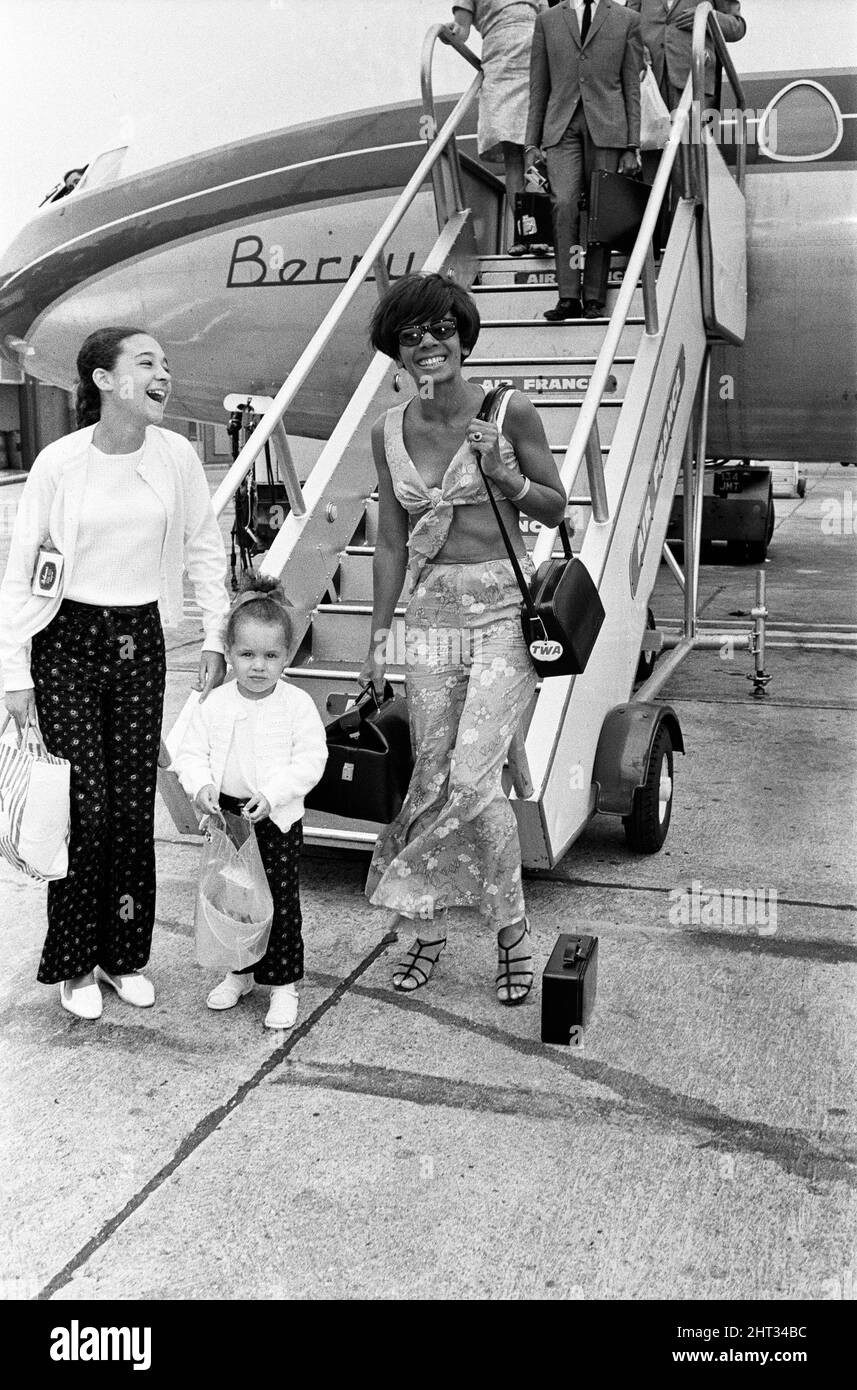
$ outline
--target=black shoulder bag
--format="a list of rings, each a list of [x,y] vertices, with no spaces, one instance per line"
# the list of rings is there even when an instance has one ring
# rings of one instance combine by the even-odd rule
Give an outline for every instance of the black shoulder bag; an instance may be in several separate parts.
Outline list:
[[[523,598],[521,613],[523,635],[537,673],[540,677],[563,676],[583,673],[606,615],[596,587],[583,562],[573,555],[565,519],[558,524],[565,557],[548,559],[539,568],[528,586],[505,526],[491,488],[478,459],[479,467]],[[503,395],[512,388],[502,383],[486,396],[477,418],[488,421],[494,418]]]

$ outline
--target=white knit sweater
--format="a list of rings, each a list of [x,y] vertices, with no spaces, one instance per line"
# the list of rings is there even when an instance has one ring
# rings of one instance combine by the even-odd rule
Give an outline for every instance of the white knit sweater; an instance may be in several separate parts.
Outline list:
[[[256,720],[254,744],[256,784],[253,790],[265,796],[271,805],[271,819],[283,832],[303,816],[305,794],[320,781],[328,757],[324,726],[308,693],[280,680],[269,696],[255,702]],[[202,787],[212,783],[219,795],[235,723],[247,718],[248,701],[241,696],[233,679],[217,688],[194,710],[181,743],[171,762],[187,794],[194,798]]]
[[[64,589],[73,583],[82,505],[94,425],[56,440],[38,455],[28,476],[17,511],[7,567],[0,589],[0,659],[6,691],[32,688],[30,649],[32,636],[47,626],[58,610],[63,595],[50,598],[31,594],[31,584],[39,548],[49,541],[65,558]],[[144,453],[137,467],[138,474],[155,492],[166,512],[166,526],[157,578],[158,603],[164,627],[175,627],[183,617],[182,571],[186,567],[203,616],[205,649],[223,652],[221,632],[230,606],[225,587],[226,556],[203,468],[191,443],[173,431],[151,425],[147,427]],[[129,548],[134,542],[134,517],[128,516],[124,539]]]

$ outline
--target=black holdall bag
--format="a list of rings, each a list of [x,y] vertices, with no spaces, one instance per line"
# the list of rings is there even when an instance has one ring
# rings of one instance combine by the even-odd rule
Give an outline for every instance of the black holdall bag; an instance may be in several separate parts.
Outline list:
[[[604,609],[596,587],[583,562],[573,555],[565,520],[558,525],[564,552],[564,557],[551,558],[540,565],[529,586],[521,569],[519,560],[512,546],[488,480],[482,475],[523,599],[521,614],[523,635],[537,674],[543,678],[579,674],[584,671],[605,617]],[[503,384],[487,395],[477,418],[492,419],[503,395],[511,388]]]
[[[388,824],[397,815],[405,798],[413,769],[407,703],[404,696],[394,696],[392,687],[386,682],[383,700],[379,701],[372,685],[364,688],[356,702],[325,727],[328,758],[322,779],[305,798],[305,807],[342,817]]]
[[[565,1045],[581,1045],[579,1033],[589,1022],[594,1008],[597,974],[598,937],[560,934],[543,972],[541,1000],[541,1042]]]

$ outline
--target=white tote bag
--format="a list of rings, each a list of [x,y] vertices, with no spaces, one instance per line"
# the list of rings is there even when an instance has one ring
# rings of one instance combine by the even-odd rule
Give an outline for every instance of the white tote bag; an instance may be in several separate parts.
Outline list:
[[[667,144],[671,129],[670,112],[662,96],[651,66],[647,65],[641,80],[641,123],[640,146],[642,150],[652,150],[663,149]]]
[[[15,868],[38,882],[64,878],[68,870],[69,799],[70,766],[69,761],[49,754],[37,726],[27,725],[19,732],[13,724],[9,734],[5,732],[11,717],[8,713],[0,726],[0,822],[0,855]]]

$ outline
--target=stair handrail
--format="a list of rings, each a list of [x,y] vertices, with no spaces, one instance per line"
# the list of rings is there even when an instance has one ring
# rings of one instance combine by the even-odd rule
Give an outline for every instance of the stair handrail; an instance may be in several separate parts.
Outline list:
[[[745,110],[745,95],[711,0],[704,0],[696,6],[692,36],[691,78],[694,107],[700,114],[700,128],[705,99],[705,83],[706,39],[711,37],[717,58],[723,67],[741,112]],[[707,200],[707,173],[704,155],[704,141],[700,138],[696,143],[695,153],[697,194],[705,208]],[[743,193],[744,187],[747,148],[746,122],[742,117],[739,121],[741,136],[737,149],[735,182]]]
[[[446,24],[438,23],[429,28],[424,39],[421,54],[421,69],[420,76],[426,139],[433,140],[437,131],[437,117],[433,89],[433,66],[435,45],[439,41],[453,48],[478,71],[480,86],[483,79],[482,64],[465,42],[452,33]],[[449,161],[453,200],[453,212],[462,211],[464,205],[459,153],[454,133],[449,150]],[[433,166],[432,175],[438,226],[440,231],[450,216],[440,165]]]
[[[347,309],[375,264],[383,264],[382,258],[388,240],[398,227],[428,176],[434,169],[474,101],[482,84],[481,66],[478,75],[458,100],[441,128],[431,141],[427,150],[367,249],[291,370],[268,408],[244,445],[212,497],[215,514],[219,516],[232,498],[264,446],[271,437],[329,341]],[[448,35],[452,47],[465,47]]]

